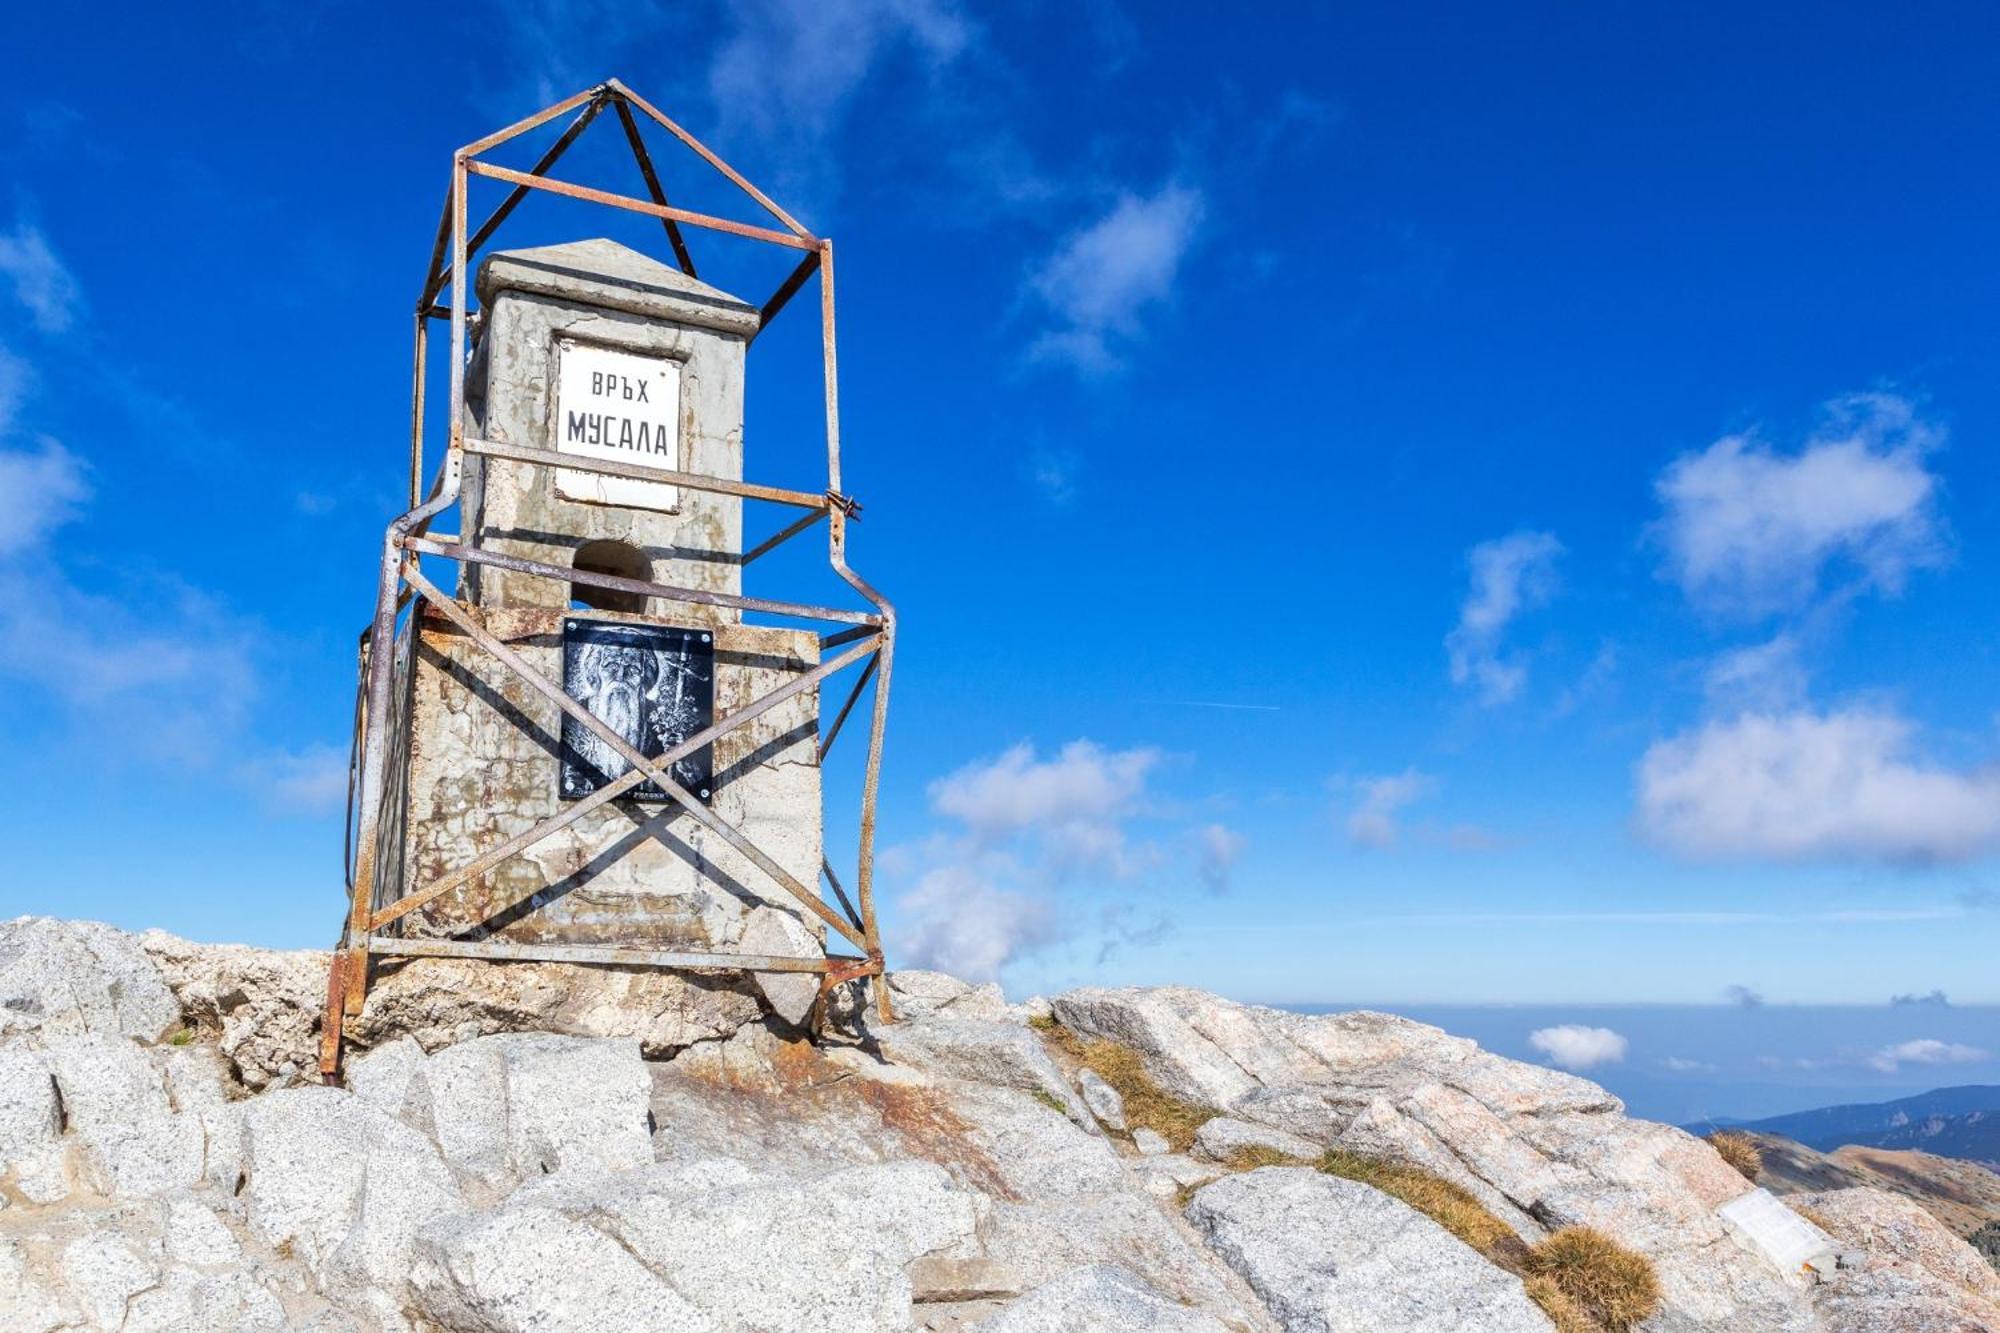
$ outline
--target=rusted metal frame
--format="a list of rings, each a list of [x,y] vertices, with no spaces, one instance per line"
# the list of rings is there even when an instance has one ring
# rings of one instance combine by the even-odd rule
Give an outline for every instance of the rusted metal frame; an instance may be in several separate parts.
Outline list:
[[[343,1032],[346,956],[343,952],[336,951],[331,957],[326,988],[326,1004],[320,1036],[318,1056],[322,1080],[329,1083],[337,1081]]]
[[[377,942],[376,951],[388,955],[464,957],[516,961],[535,961],[746,970],[760,972],[823,973],[836,966],[850,967],[861,961],[838,955],[819,958],[783,955],[755,955],[683,951],[622,946],[568,945],[489,940],[417,939],[385,939]]]
[[[525,447],[487,439],[464,439],[463,446],[467,453],[528,464],[638,480],[656,481],[697,490],[786,504],[802,508],[822,510],[832,507],[830,496],[705,475],[615,462],[556,452],[548,449]]]
[[[530,131],[578,107],[589,100],[602,97],[615,86],[615,81],[608,81],[586,89],[461,148],[455,156],[460,160],[466,160]]]
[[[790,234],[697,212],[658,204],[557,179],[535,176],[485,162],[467,161],[466,168],[473,174],[600,204],[796,249],[808,249],[814,243]]]
[[[872,613],[709,591],[547,564],[490,550],[423,537],[410,537],[404,544],[407,550],[440,556],[460,562],[491,566],[561,582],[603,588],[674,601],[734,608],[768,614],[860,625],[871,629],[881,621]]]
[[[838,916],[814,893],[752,843],[739,829],[718,817],[676,781],[662,765],[646,755],[539,672],[438,589],[412,563],[404,568],[404,575],[421,596],[529,686],[610,747],[636,769],[641,769],[663,793],[683,807],[694,819],[727,842],[828,925],[858,947],[869,949],[871,943]]]
[[[445,261],[451,233],[451,226],[453,193],[449,186],[442,208],[432,252],[426,266],[417,307],[420,313],[433,304],[437,291],[441,289]]]
[[[874,837],[893,658],[895,615],[894,606],[848,565],[845,555],[846,510],[837,508],[829,510],[829,562],[835,573],[875,606],[884,619],[876,662],[877,675],[868,749],[865,763],[858,844],[856,888],[861,925],[871,957],[881,958],[879,928],[873,898]],[[826,442],[830,493],[841,491],[834,252],[831,240],[820,241],[820,283]],[[879,1009],[885,1022],[893,1021],[893,1005],[885,985],[877,988]]]
[[[650,196],[656,205],[666,206],[668,201],[638,128],[625,101],[614,96],[613,105]],[[698,276],[677,221],[663,217],[662,223],[680,268],[690,277]]]
[[[529,171],[534,175],[544,175],[600,113],[609,94],[601,88],[592,99]],[[476,253],[528,195],[528,186],[517,186],[472,235],[468,243],[468,252]],[[434,263],[419,307],[431,305],[444,285],[445,279]]]
[[[791,538],[805,531],[823,518],[825,511],[821,510],[809,513],[762,542],[739,558],[738,565],[747,565]]]
[[[819,267],[820,251],[814,250],[801,260],[761,309],[758,336],[762,334],[797,292]]]
[[[816,244],[814,235],[697,139],[643,98],[624,85],[620,80],[613,78],[606,82],[615,94],[641,111],[694,151],[802,240]]]
[[[822,651],[851,641],[866,634],[875,631],[866,627],[858,627],[821,636],[820,645]]]
[[[860,918],[833,868],[829,859],[823,855],[821,868],[823,875],[849,919],[859,928],[861,924]]]
[[[822,762],[837,738],[849,714],[874,674],[877,664],[877,659],[872,658],[856,680],[850,693],[838,712],[831,727],[819,743],[816,758]]]
[[[368,924],[371,930],[378,930],[487,871],[645,781],[649,775],[636,767],[546,820],[486,851],[469,864],[447,873],[421,889],[375,911]],[[653,762],[663,766],[671,764],[835,674],[873,650],[867,644],[796,678],[662,752]]]
[[[414,508],[423,502],[422,486],[424,417],[425,410],[428,321],[420,309],[414,316],[414,342],[412,388],[410,464],[410,505]]]

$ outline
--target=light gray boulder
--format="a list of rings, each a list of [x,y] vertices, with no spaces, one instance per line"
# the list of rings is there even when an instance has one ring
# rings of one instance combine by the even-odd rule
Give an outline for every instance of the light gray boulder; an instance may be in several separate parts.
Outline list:
[[[1829,1333],[1870,1333],[1888,1329],[1898,1333],[1970,1333],[1974,1330],[2000,1330],[2000,1277],[1975,1249],[1911,1200],[1869,1187],[1791,1195],[1785,1202],[1812,1212],[1844,1252],[1860,1252],[1866,1259],[1857,1265],[1844,1262],[1813,1290],[1814,1305]]]
[[[476,1038],[427,1057],[409,1069],[396,1115],[434,1140],[447,1161],[478,1199],[496,1199],[526,1180],[566,1170],[618,1171],[648,1164],[654,1159],[646,1117],[651,1085],[636,1041],[571,1037],[542,1033],[512,1033]],[[378,1076],[370,1057],[362,1084],[380,1094],[393,1075]],[[412,1063],[406,1045],[389,1057],[404,1064]]]
[[[252,1091],[318,1082],[317,1036],[325,1002],[329,954],[319,950],[278,951],[233,944],[199,944],[153,929],[136,940],[172,991],[188,1023],[214,1036],[218,1049],[230,1061],[236,1080]]]
[[[415,1235],[428,1224],[466,1209],[466,1199],[436,1146],[426,1136],[373,1103],[338,1088],[283,1089],[254,1098],[244,1118],[244,1187],[240,1195],[249,1227],[263,1242],[295,1253],[327,1289],[346,1283],[370,1286],[392,1301],[402,1292]]]
[[[50,1202],[68,1192],[62,1163],[61,1108],[52,1071],[40,1047],[19,1039],[0,1043],[0,1179],[8,1180],[32,1202]]]
[[[73,1167],[79,1183],[102,1195],[140,1199],[201,1182],[207,1169],[208,1140],[201,1116],[176,1110],[165,1072],[146,1049],[121,1036],[93,1034],[48,1038],[43,1047],[68,1123]]]
[[[1186,1214],[1214,1251],[1247,1281],[1280,1327],[1290,1333],[1345,1329],[1384,1333],[1549,1333],[1554,1325],[1526,1294],[1519,1279],[1499,1269],[1430,1219],[1374,1188],[1306,1169],[1266,1168],[1219,1180],[1196,1192]]]
[[[1218,1162],[1229,1162],[1234,1155],[1247,1149],[1269,1149],[1304,1163],[1319,1159],[1323,1150],[1310,1140],[1278,1129],[1228,1117],[1216,1117],[1205,1122],[1197,1129],[1193,1148],[1194,1154]]]
[[[1097,1133],[1097,1120],[1032,1030],[1009,1022],[962,1017],[950,1010],[886,1025],[874,1034],[879,1050],[893,1063],[948,1077],[1019,1089],[1044,1096],[1054,1102],[1072,1122],[1089,1132]]]
[[[948,1012],[957,1017],[994,1021],[1011,1020],[1012,1016],[1000,986],[992,983],[976,985],[942,972],[908,969],[888,972],[886,980],[897,1019],[916,1018]]]
[[[39,1030],[50,1036],[100,1034],[154,1042],[178,1026],[182,1015],[175,998],[134,937],[102,923],[21,916],[0,924],[0,1034]]]
[[[1116,1131],[1126,1131],[1127,1125],[1122,1096],[1113,1087],[1094,1071],[1088,1068],[1079,1069],[1077,1077],[1077,1088],[1087,1107],[1103,1126]]]
[[[825,942],[811,932],[795,913],[762,903],[748,912],[738,948],[744,954],[791,958],[824,958]],[[752,973],[753,979],[773,1013],[794,1029],[804,1025],[818,997],[820,977],[818,973],[777,971]]]
[[[1132,1131],[1132,1141],[1135,1148],[1142,1157],[1157,1157],[1167,1154],[1172,1150],[1168,1140],[1156,1131],[1146,1127],[1141,1127]]]
[[[531,1185],[500,1209],[443,1224],[425,1234],[411,1278],[417,1311],[444,1326],[504,1329],[611,1328],[809,1330],[900,1330],[910,1323],[911,1286],[903,1270],[914,1259],[972,1237],[976,1220],[972,1198],[935,1165],[912,1162],[840,1169],[806,1181],[760,1172],[739,1162],[709,1158],[596,1177],[576,1175]]]
[[[1138,1158],[1133,1164],[1133,1169],[1149,1193],[1159,1199],[1175,1199],[1182,1190],[1203,1185],[1228,1173],[1227,1168],[1215,1162],[1199,1160],[1187,1155],[1168,1153]]]
[[[1209,1313],[1188,1308],[1167,1299],[1125,1269],[1108,1264],[1079,1267],[1027,1293],[996,1314],[971,1326],[980,1333],[1229,1333],[1228,1326]]]

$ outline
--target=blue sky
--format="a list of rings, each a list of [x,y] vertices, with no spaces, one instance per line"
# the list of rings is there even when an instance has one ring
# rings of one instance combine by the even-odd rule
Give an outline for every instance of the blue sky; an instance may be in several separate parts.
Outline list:
[[[454,146],[612,73],[663,105],[839,246],[846,483],[868,506],[852,554],[904,613],[883,811],[885,913],[894,957],[1000,976],[1015,994],[1088,982],[1188,982],[1267,1002],[1718,1002],[1739,986],[1777,1002],[1870,1004],[1943,990],[1956,1004],[2000,1002],[2000,747],[1994,597],[2000,558],[1995,235],[2000,16],[1988,6],[1273,7],[1220,21],[1211,7],[769,0],[739,5],[267,6],[229,14],[23,10],[0,62],[0,821],[10,848],[0,905],[278,945],[327,945],[339,927],[339,780],[376,545],[403,483],[409,312]],[[815,485],[818,397],[810,319],[780,324],[750,364],[749,470],[778,484]],[[1890,1064],[1933,1081],[2000,1081],[1993,1037],[1939,1029],[1914,1005],[1851,1057],[1859,1078]],[[519,245],[600,232],[657,249],[658,233],[549,203],[509,224]],[[808,551],[764,575],[773,595],[832,593]],[[625,165],[585,144],[568,174],[630,190]],[[775,278],[721,257],[703,275],[755,295]],[[724,207],[683,164],[677,198]]]

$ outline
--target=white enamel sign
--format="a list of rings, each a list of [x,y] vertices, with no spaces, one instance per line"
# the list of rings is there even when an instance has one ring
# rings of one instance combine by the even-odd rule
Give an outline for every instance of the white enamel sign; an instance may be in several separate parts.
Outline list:
[[[667,470],[682,470],[680,434],[680,364],[672,359],[639,355],[566,340],[558,347],[558,384],[554,425],[555,448],[561,453]],[[590,474],[572,469],[557,469],[556,493],[564,499],[677,513],[678,489],[670,484]]]

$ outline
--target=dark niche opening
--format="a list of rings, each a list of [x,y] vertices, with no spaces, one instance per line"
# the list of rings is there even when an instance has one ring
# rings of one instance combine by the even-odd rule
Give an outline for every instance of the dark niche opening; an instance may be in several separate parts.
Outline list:
[[[600,539],[587,542],[577,548],[571,563],[574,570],[649,581],[652,577],[651,563],[645,553],[630,544],[614,540]],[[639,593],[574,583],[570,586],[572,606],[633,614],[644,614],[647,598]]]

